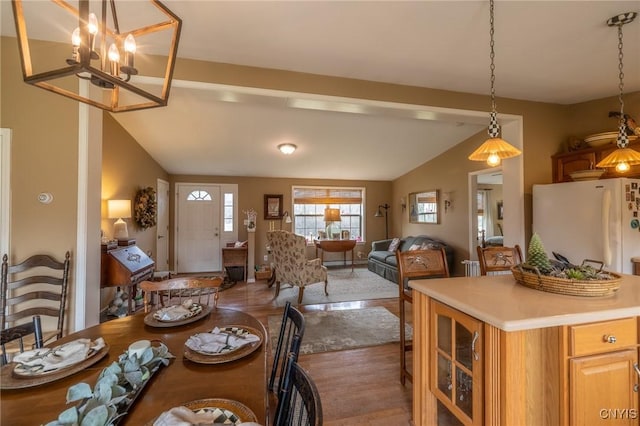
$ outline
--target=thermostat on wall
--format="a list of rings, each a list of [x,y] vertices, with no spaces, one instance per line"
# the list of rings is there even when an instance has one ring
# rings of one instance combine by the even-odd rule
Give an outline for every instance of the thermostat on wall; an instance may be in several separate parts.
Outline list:
[[[48,204],[52,202],[53,200],[53,195],[50,193],[43,193],[45,192],[38,194],[38,201],[44,204]]]

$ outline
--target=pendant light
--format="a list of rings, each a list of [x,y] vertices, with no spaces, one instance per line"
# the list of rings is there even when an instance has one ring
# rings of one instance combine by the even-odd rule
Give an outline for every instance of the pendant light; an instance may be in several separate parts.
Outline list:
[[[521,154],[520,150],[514,147],[500,137],[500,126],[497,120],[497,116],[495,96],[495,66],[494,61],[495,57],[494,42],[494,1],[490,0],[490,43],[491,99],[491,104],[490,123],[488,129],[489,138],[467,158],[473,161],[486,161],[488,165],[495,167],[499,165],[501,160],[517,156]]]
[[[167,105],[177,52],[182,20],[157,0],[134,1],[108,0],[80,0],[73,2],[57,0],[40,1],[12,0],[23,79],[27,83],[75,100],[112,112],[130,111]],[[149,77],[162,84],[144,84]],[[79,84],[85,80],[91,85]]]
[[[620,173],[624,173],[628,171],[631,166],[640,164],[640,153],[628,147],[629,141],[627,133],[627,126],[624,111],[623,89],[624,87],[623,56],[623,34],[622,27],[635,19],[637,13],[633,12],[629,12],[612,17],[607,21],[607,25],[611,27],[615,26],[618,30],[618,56],[619,62],[618,66],[619,70],[619,93],[620,115],[617,140],[616,141],[617,149],[602,160],[596,166],[596,168],[613,168]]]

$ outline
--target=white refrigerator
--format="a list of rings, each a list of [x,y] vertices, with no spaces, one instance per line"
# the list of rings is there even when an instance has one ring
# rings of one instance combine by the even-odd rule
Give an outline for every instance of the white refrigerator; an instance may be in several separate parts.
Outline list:
[[[604,262],[606,270],[631,274],[633,270],[632,257],[640,257],[640,179],[617,178],[539,185],[533,185],[533,219],[532,230],[539,235],[549,257],[553,258],[552,251],[564,255],[571,263],[580,264],[585,258]]]

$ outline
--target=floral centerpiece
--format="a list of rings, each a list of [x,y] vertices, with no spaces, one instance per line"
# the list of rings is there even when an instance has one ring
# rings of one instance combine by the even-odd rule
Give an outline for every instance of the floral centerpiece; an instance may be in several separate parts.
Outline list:
[[[79,401],[77,405],[62,412],[57,419],[47,424],[46,426],[69,426],[73,425],[102,426],[114,425],[125,415],[139,393],[155,371],[162,365],[168,366],[170,358],[175,358],[161,342],[158,347],[150,346],[140,356],[126,352],[120,355],[118,361],[113,363],[101,372],[93,389],[86,383],[79,383],[70,387],[67,392],[67,404]]]
[[[156,225],[156,214],[157,206],[155,189],[152,187],[147,187],[139,190],[136,195],[134,204],[135,216],[135,221],[142,230],[147,229]]]

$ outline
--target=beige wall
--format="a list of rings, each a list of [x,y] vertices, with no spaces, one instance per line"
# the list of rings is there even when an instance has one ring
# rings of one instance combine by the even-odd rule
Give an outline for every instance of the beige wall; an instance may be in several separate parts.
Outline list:
[[[169,175],[131,136],[110,114],[105,112],[103,116],[104,120],[103,127],[102,196],[102,218],[101,227],[107,237],[112,238],[114,219],[107,219],[106,200],[111,199],[128,199],[134,201],[137,190],[150,186],[157,189],[157,179],[169,180]],[[156,226],[143,230],[137,225],[133,217],[126,220],[128,227],[129,236],[136,239],[136,243],[144,252],[156,255]]]
[[[74,268],[76,245],[77,203],[77,176],[78,106],[76,102],[26,84],[22,80],[16,39],[2,37],[0,43],[2,69],[0,95],[1,108],[0,127],[12,129],[11,172],[11,234],[9,259],[11,263],[17,263],[36,253],[48,254],[62,261],[66,251],[71,251],[71,267]],[[75,283],[72,276],[69,289],[69,318],[73,318]],[[42,192],[50,192],[54,198],[50,204],[41,204],[36,197]]]
[[[23,83],[15,38],[2,37],[2,64],[0,97],[1,107],[0,126],[13,129],[12,174],[11,259],[19,259],[36,252],[48,252],[59,256],[67,250],[75,251],[77,221],[78,103]],[[390,234],[402,235],[428,233],[442,238],[456,248],[456,261],[468,256],[465,240],[468,220],[466,193],[467,173],[485,167],[465,159],[482,140],[484,135],[478,135],[393,182],[364,182],[367,187],[367,238],[371,240],[382,238],[384,234],[383,219],[377,224],[372,216],[378,204],[390,203]],[[178,60],[174,78],[256,87],[471,110],[486,111],[490,105],[487,97],[456,92],[232,65]],[[530,213],[530,194],[533,183],[551,182],[550,155],[561,150],[568,136],[609,130],[614,127],[606,116],[609,110],[618,110],[615,97],[571,106],[562,106],[497,98],[499,113],[523,115],[525,211]],[[134,160],[118,161],[111,149],[105,149],[105,173],[110,181],[89,190],[106,191],[102,198],[130,195],[137,185],[154,185],[156,177],[165,174],[137,148],[126,144],[127,151],[132,150]],[[412,191],[427,188],[445,189],[453,194],[455,206],[439,225],[410,225],[399,206],[399,199]],[[226,178],[240,184],[240,209],[262,208],[262,195],[266,193],[283,193],[286,205],[290,205],[290,187],[292,183],[310,184],[310,181],[245,178]],[[105,145],[126,143],[128,136],[121,139],[110,118],[105,120]],[[626,96],[627,111],[636,118],[640,117],[640,93]],[[53,192],[55,199],[51,205],[37,204],[36,195],[43,191]],[[136,236],[141,244],[153,246],[148,237],[155,231],[149,230]],[[109,234],[109,224],[103,222],[86,230],[97,235],[101,226]],[[98,286],[99,276],[90,276],[83,285]],[[183,178],[191,177],[170,177],[173,184]],[[258,246],[263,247],[263,236],[259,236]],[[261,259],[261,252],[256,252],[256,260]],[[63,45],[62,58],[68,53]],[[259,230],[268,228],[259,222]],[[208,177],[217,182],[223,178]],[[524,220],[529,227],[530,217]]]
[[[291,192],[294,185],[350,186],[357,187],[364,187],[366,192],[365,206],[366,210],[366,242],[356,248],[356,253],[361,251],[366,255],[370,250],[370,242],[385,238],[384,219],[374,217],[378,205],[390,202],[391,182],[371,181],[357,181],[314,179],[240,177],[220,176],[195,176],[173,175],[171,179],[171,192],[174,192],[176,183],[187,182],[230,184],[238,184],[238,208],[240,224],[238,239],[243,242],[248,239],[246,227],[242,226],[243,212],[252,208],[257,212],[256,245],[255,257],[256,264],[260,264],[266,252],[266,233],[269,229],[269,221],[264,220],[264,194],[283,194],[283,209],[292,212],[292,205]],[[343,259],[341,253],[327,253],[325,260]],[[284,230],[292,230],[292,224],[282,224]],[[172,207],[170,222],[173,230],[174,219]],[[172,263],[174,259],[173,243],[170,249]],[[311,247],[308,251],[308,256],[314,256],[315,252]],[[280,229],[280,221],[275,221],[275,229]],[[390,210],[390,224],[392,214]]]

